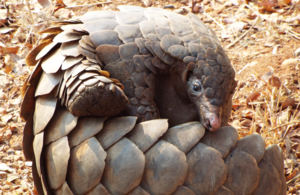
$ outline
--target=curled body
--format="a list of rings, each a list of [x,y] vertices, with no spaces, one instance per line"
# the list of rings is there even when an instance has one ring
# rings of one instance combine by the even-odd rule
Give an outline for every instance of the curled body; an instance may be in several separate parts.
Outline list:
[[[227,124],[230,113],[232,95],[236,85],[234,69],[214,32],[201,21],[198,17],[191,13],[186,16],[179,15],[174,13],[156,8],[143,9],[141,8],[135,9],[127,7],[121,12],[103,11],[85,14],[80,21],[67,21],[60,27],[54,27],[43,32],[49,34],[48,40],[44,40],[45,44],[52,41],[47,47],[50,53],[43,60],[39,61],[34,75],[42,74],[35,97],[46,94],[55,88],[55,98],[75,116],[112,116],[121,115],[138,116],[138,122],[159,118],[169,118],[171,126],[190,121],[199,120],[208,129],[213,131]],[[45,49],[41,50],[37,47],[27,58],[27,62],[33,64],[46,54]],[[48,62],[55,58],[55,66]],[[44,90],[45,84],[51,87]]]
[[[34,182],[39,194],[120,194],[124,195],[143,194],[187,194],[191,195],[202,194],[262,194],[266,195],[284,194],[285,180],[283,172],[282,153],[276,144],[265,150],[265,143],[258,134],[238,141],[238,133],[234,128],[226,126],[230,115],[232,96],[236,85],[234,69],[214,32],[203,24],[196,15],[190,14],[183,16],[162,9],[120,6],[120,12],[107,11],[89,12],[79,20],[66,21],[40,32],[47,34],[40,43],[26,58],[27,65],[36,67],[24,86],[25,93],[20,116],[26,120],[23,137],[23,151],[27,160],[33,161],[32,170]]]

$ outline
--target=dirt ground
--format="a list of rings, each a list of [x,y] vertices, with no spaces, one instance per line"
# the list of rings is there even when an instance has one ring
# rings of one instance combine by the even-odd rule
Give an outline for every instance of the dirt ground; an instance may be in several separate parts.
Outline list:
[[[28,1],[10,0],[1,4],[0,21],[5,24],[0,27],[0,162],[0,194],[35,194],[32,180],[31,169],[32,164],[24,158],[22,150],[22,135],[25,122],[19,115],[22,98],[21,93],[22,86],[33,68],[25,65],[25,57],[42,37],[35,33],[50,26],[52,22],[75,18],[88,11],[97,10],[116,10],[117,5],[131,5],[161,7],[168,5],[169,9],[184,14],[192,11],[214,30],[220,39],[236,71],[236,78],[239,82],[233,101],[232,115],[229,124],[238,129],[240,138],[255,133],[260,133],[266,141],[266,146],[277,143],[283,150],[285,159],[284,163],[288,188],[288,194],[300,194],[300,114],[299,110],[300,90],[299,62],[300,58],[300,5],[299,0],[293,0],[288,5],[282,4],[276,4],[270,7],[258,2],[233,0],[229,1],[222,0],[200,1],[191,8],[192,2],[188,0],[153,1],[149,0],[139,1],[130,0],[126,1],[115,0],[111,2],[102,2],[90,0],[58,0],[51,3],[56,6],[44,8],[36,1]]]

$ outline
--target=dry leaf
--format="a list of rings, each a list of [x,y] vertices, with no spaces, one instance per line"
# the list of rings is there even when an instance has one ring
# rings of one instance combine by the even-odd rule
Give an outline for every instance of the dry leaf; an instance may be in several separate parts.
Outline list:
[[[55,16],[60,19],[69,19],[71,15],[71,14],[70,10],[66,9],[59,9],[59,10],[55,12],[54,16]]]
[[[6,34],[15,30],[12,28],[11,28],[4,26],[5,27],[1,27],[0,30],[0,34]]]
[[[280,77],[274,76],[272,76],[272,77],[268,79],[268,83],[273,86],[279,88],[281,86],[281,82],[279,78]]]
[[[15,61],[12,59],[10,55],[5,55],[4,58],[5,72],[7,74],[9,74],[13,69],[15,65]]]
[[[8,121],[12,119],[13,116],[10,114],[9,115],[5,115],[1,117],[1,121],[5,122],[3,123],[8,123]]]
[[[44,7],[45,8],[51,6],[51,2],[47,0],[38,0],[38,3]]]
[[[6,19],[5,19],[0,19],[0,27],[1,27],[8,22],[7,21]]]
[[[7,9],[0,9],[0,27],[7,23]]]
[[[242,117],[245,118],[249,119],[253,119],[254,113],[255,112],[251,109],[245,109],[247,110],[243,110],[242,113]]]
[[[6,109],[5,108],[1,108],[0,106],[0,117],[2,114],[6,114]]]
[[[240,105],[241,104],[233,103],[232,105],[232,109],[234,109],[234,110],[238,108]]]
[[[9,174],[7,178],[7,181],[10,182],[15,181],[13,180],[19,179],[19,176],[16,174]]]
[[[272,12],[276,12],[275,8],[274,10],[273,8],[278,5],[278,1],[276,0],[263,0],[263,1],[258,3],[259,11],[261,13],[263,13],[265,11]]]
[[[21,103],[21,99],[12,99],[8,101],[10,104],[15,105],[19,105]]]
[[[287,97],[289,98],[286,98],[284,102],[283,102],[281,106],[283,110],[284,109],[287,108],[289,106],[293,106],[291,107],[295,106],[296,102],[295,102],[294,98],[293,98]]]
[[[288,181],[292,179],[300,173],[298,168],[297,168],[295,169],[294,169],[292,173],[286,177],[287,182]]]
[[[251,127],[252,121],[253,120],[246,119],[244,120],[239,124],[242,126],[247,127]]]
[[[12,47],[8,47],[3,44],[0,43],[0,55],[2,55],[2,56],[7,54],[12,53],[16,54],[18,52],[19,48],[19,46]]]
[[[278,0],[278,6],[281,8],[287,6],[291,3],[291,0]]]
[[[9,173],[13,172],[13,169],[8,166],[8,165],[4,163],[0,163],[0,171],[8,172]]]
[[[63,8],[64,7],[66,7],[65,2],[64,4],[63,0],[56,0],[56,6],[59,6]]]
[[[246,100],[247,105],[248,103],[253,101],[257,99],[261,94],[257,92],[253,92]]]
[[[4,92],[0,91],[0,100],[7,100],[7,96]]]

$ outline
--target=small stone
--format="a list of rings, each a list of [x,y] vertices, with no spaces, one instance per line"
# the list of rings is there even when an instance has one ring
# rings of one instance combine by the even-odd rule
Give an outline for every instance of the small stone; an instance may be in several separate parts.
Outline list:
[[[200,6],[197,4],[195,4],[192,9],[193,14],[194,13],[198,13],[200,10]]]
[[[32,167],[32,161],[26,161],[25,164],[25,166]]]
[[[177,9],[172,12],[174,12],[178,14],[184,14],[185,12],[185,10],[181,8],[179,9]]]
[[[15,150],[11,149],[9,149],[8,151],[7,149],[7,154],[10,155],[14,155],[15,154]]]
[[[166,9],[169,8],[171,9],[174,9],[175,7],[175,6],[171,4],[170,5],[166,5],[162,8]]]

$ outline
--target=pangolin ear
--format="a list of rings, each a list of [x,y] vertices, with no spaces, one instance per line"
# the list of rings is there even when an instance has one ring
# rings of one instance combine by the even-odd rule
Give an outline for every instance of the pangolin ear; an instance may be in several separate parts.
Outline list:
[[[181,78],[184,84],[185,83],[186,83],[188,79],[189,75],[191,72],[191,70],[190,72],[186,66],[185,65],[182,69],[181,74]]]
[[[181,72],[182,73],[181,77],[183,82],[187,82],[189,78],[193,72],[193,71],[197,66],[194,62],[190,62],[187,66],[184,66]]]

